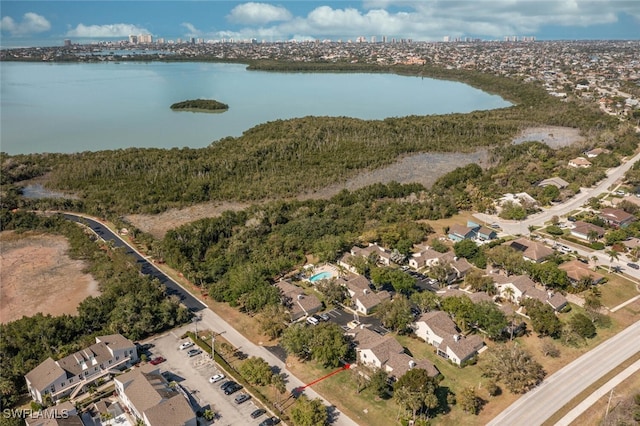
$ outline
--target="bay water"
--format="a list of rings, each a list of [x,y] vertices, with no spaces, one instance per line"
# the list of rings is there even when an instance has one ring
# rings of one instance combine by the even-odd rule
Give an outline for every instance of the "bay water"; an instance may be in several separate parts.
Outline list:
[[[137,62],[81,63],[64,64],[1,62],[0,67],[0,150],[12,154],[55,152],[67,153],[140,147],[145,148],[204,147],[226,136],[236,136],[256,125],[274,120],[308,116],[344,116],[365,119],[466,112],[507,107],[510,103],[499,97],[457,82],[388,74],[346,73],[286,73],[247,71],[245,65],[237,64]],[[170,105],[186,99],[214,99],[229,105],[229,110],[222,113],[201,113],[170,110]]]

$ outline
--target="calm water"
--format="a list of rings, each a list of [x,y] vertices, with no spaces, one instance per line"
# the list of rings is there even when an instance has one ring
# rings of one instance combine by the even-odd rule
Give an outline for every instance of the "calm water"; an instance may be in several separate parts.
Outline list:
[[[460,83],[393,75],[371,74],[348,74],[275,73],[246,71],[244,65],[189,63],[124,63],[77,64],[0,63],[1,81],[1,105],[0,138],[1,150],[10,154],[45,152],[75,152],[136,147],[203,147],[226,136],[240,136],[242,132],[258,124],[279,119],[308,116],[347,116],[365,119],[380,119],[397,116],[437,114],[499,108],[510,105],[507,101]],[[196,98],[214,99],[231,106],[227,113],[215,114],[170,111],[171,103]]]

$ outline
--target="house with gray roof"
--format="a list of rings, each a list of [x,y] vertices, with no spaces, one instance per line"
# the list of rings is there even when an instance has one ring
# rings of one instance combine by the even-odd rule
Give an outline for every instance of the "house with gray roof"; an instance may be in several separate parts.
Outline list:
[[[532,298],[537,299],[544,303],[548,304],[556,311],[560,311],[568,303],[566,298],[560,293],[552,291],[546,291],[537,287],[535,283],[528,276],[522,275],[514,275],[508,276],[500,274],[501,275],[493,275],[492,277],[501,297],[514,303],[520,303],[526,298]]]
[[[372,331],[365,327],[360,327],[348,332],[348,335],[352,336],[355,343],[358,362],[364,365],[377,369],[382,369],[389,374],[390,379],[396,380],[403,376],[409,370],[415,368],[421,368],[426,370],[431,377],[435,377],[440,374],[439,370],[429,360],[414,360],[411,356],[407,354],[402,346],[391,334],[382,336]]]
[[[295,321],[305,316],[311,315],[323,309],[322,303],[314,294],[307,294],[299,287],[285,280],[282,280],[275,284],[280,289],[282,302],[291,317],[291,321]]]
[[[484,345],[482,338],[476,335],[463,336],[458,329],[448,313],[441,311],[431,311],[421,315],[414,323],[413,327],[416,335],[427,343],[435,347],[438,355],[459,365],[475,356]]]
[[[33,399],[41,404],[45,402],[45,398],[55,402],[65,397],[73,398],[98,379],[108,379],[112,374],[116,374],[138,361],[137,350],[134,343],[119,334],[96,337],[96,343],[88,347],[56,361],[50,357],[25,375],[28,391]]]
[[[197,420],[185,393],[181,392],[180,385],[170,386],[167,380],[161,375],[158,367],[150,364],[145,364],[139,368],[135,368],[130,371],[119,376],[114,379],[116,393],[123,404],[135,418],[141,420],[146,426],[161,426],[165,425],[188,426],[197,426]]]
[[[372,290],[369,280],[365,277],[360,275],[349,275],[351,276],[337,278],[336,282],[346,287],[352,302],[354,309],[358,312],[367,315],[371,313],[382,302],[391,298],[390,292],[384,291],[376,291]]]

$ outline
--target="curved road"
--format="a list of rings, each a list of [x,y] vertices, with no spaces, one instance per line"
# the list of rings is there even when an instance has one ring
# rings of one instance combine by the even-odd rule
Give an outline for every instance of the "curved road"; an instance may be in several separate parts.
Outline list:
[[[272,366],[278,367],[282,373],[287,374],[287,389],[292,390],[305,384],[288,371],[284,362],[266,348],[253,344],[222,318],[145,258],[118,235],[114,233],[103,224],[94,219],[79,215],[68,213],[63,213],[65,218],[82,224],[93,230],[100,238],[113,242],[114,247],[124,247],[126,253],[134,257],[137,263],[141,265],[141,271],[159,279],[161,283],[165,285],[169,294],[174,294],[180,297],[182,303],[201,317],[199,323],[220,334],[224,334],[225,339],[238,349],[250,356],[261,357]],[[332,408],[330,415],[334,420],[333,424],[341,426],[355,426],[359,424],[339,411],[311,388],[305,388],[304,393],[311,398],[320,398],[328,406]]]
[[[513,235],[528,235],[528,226],[542,226],[546,222],[551,220],[554,215],[560,217],[569,213],[579,208],[588,201],[589,198],[597,196],[604,192],[608,191],[610,186],[623,176],[640,158],[640,152],[617,167],[607,171],[607,177],[604,179],[593,188],[581,188],[581,192],[565,202],[546,209],[542,212],[531,215],[522,221],[506,220],[499,218],[498,216],[479,213],[474,214],[475,217],[489,224],[496,223],[500,225],[505,233]]]
[[[491,421],[488,425],[531,426],[542,424],[576,396],[615,367],[632,356],[640,352],[640,320],[613,337],[604,342],[544,380],[539,386],[524,395]]]

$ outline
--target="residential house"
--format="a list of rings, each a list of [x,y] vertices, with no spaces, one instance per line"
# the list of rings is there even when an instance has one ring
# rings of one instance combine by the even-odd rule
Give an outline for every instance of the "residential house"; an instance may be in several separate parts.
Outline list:
[[[421,315],[413,324],[415,334],[429,344],[435,347],[437,354],[459,365],[476,355],[480,349],[484,346],[484,342],[480,336],[474,335],[465,336],[461,335],[454,322],[446,312],[442,311],[431,311]]]
[[[350,254],[353,256],[359,256],[367,258],[375,257],[377,259],[376,262],[380,264],[385,266],[389,266],[391,262],[392,253],[381,247],[376,244],[369,244],[369,247],[362,248],[355,246],[351,248]]]
[[[408,262],[410,267],[417,270],[430,266],[436,262],[441,257],[443,253],[438,252],[428,247],[414,254],[410,257]]]
[[[586,168],[591,167],[592,163],[583,157],[578,157],[571,160],[569,160],[568,164],[570,167],[581,168]]]
[[[382,336],[372,331],[365,327],[360,327],[348,332],[356,344],[356,350],[358,362],[362,364],[370,367],[384,370],[392,380],[396,380],[403,376],[406,372],[413,368],[421,368],[427,371],[430,377],[437,377],[440,373],[433,363],[425,359],[416,361],[409,355],[405,351],[401,344],[390,334]]]
[[[538,202],[531,196],[527,192],[515,193],[517,194],[509,193],[504,194],[498,201],[498,203],[501,207],[505,203],[510,202],[514,204],[522,206],[524,204],[534,205]]]
[[[564,270],[572,284],[574,284],[586,277],[590,277],[593,285],[600,283],[604,280],[604,276],[590,269],[589,269],[587,265],[577,260],[573,260],[560,264],[558,269]]]
[[[587,222],[580,221],[576,221],[573,228],[570,230],[571,235],[584,240],[590,240],[591,235],[593,234],[594,239],[602,238],[605,232],[604,228]]]
[[[150,364],[146,364],[114,378],[116,393],[123,404],[134,417],[142,421],[147,426],[178,425],[191,426],[197,426],[196,416],[188,402],[186,394],[179,385],[170,386],[168,382],[159,372],[159,368]]]
[[[483,241],[491,240],[497,238],[497,232],[494,230],[471,221],[468,221],[466,226],[458,224],[454,224],[449,228],[448,238],[455,242],[461,241],[467,239],[477,239]]]
[[[448,238],[455,242],[458,242],[467,239],[471,239],[475,238],[476,233],[474,228],[469,227],[458,224],[454,224],[450,226],[448,234]]]
[[[32,399],[40,403],[45,403],[45,398],[55,402],[65,397],[73,398],[98,379],[106,379],[138,361],[137,349],[134,343],[119,334],[96,337],[96,343],[88,347],[56,361],[49,357],[44,361],[25,375],[27,387]]]
[[[606,149],[600,148],[596,148],[589,151],[585,152],[585,155],[589,158],[594,158],[601,154],[605,154],[610,152]]]
[[[628,226],[631,222],[635,221],[635,216],[621,209],[609,208],[605,208],[600,211],[599,216],[604,221],[611,226],[619,228],[624,228]]]
[[[357,312],[367,315],[373,312],[376,307],[385,300],[389,300],[392,296],[386,291],[380,291],[376,292],[372,290],[369,280],[365,277],[358,275],[352,275],[347,277],[341,277],[337,279],[338,283],[346,287],[351,298],[354,307]]]
[[[561,294],[556,292],[543,290],[537,287],[533,281],[529,277],[522,275],[514,275],[510,276],[502,275],[493,275],[492,277],[497,288],[500,296],[505,299],[519,304],[527,298],[533,298],[550,305],[555,311],[559,311],[566,306],[567,302],[566,298]]]
[[[275,285],[281,290],[282,302],[286,308],[291,318],[291,321],[295,321],[305,316],[311,315],[323,309],[322,302],[313,294],[309,295],[304,293],[302,289],[285,280],[281,280]]]
[[[559,189],[563,189],[567,187],[569,183],[559,177],[553,177],[551,178],[545,179],[538,183],[539,188],[540,187],[545,187],[551,185],[555,186]]]
[[[524,259],[530,261],[537,263],[541,263],[554,253],[553,249],[550,248],[541,243],[522,237],[515,240],[504,243],[506,245],[522,253]]]

